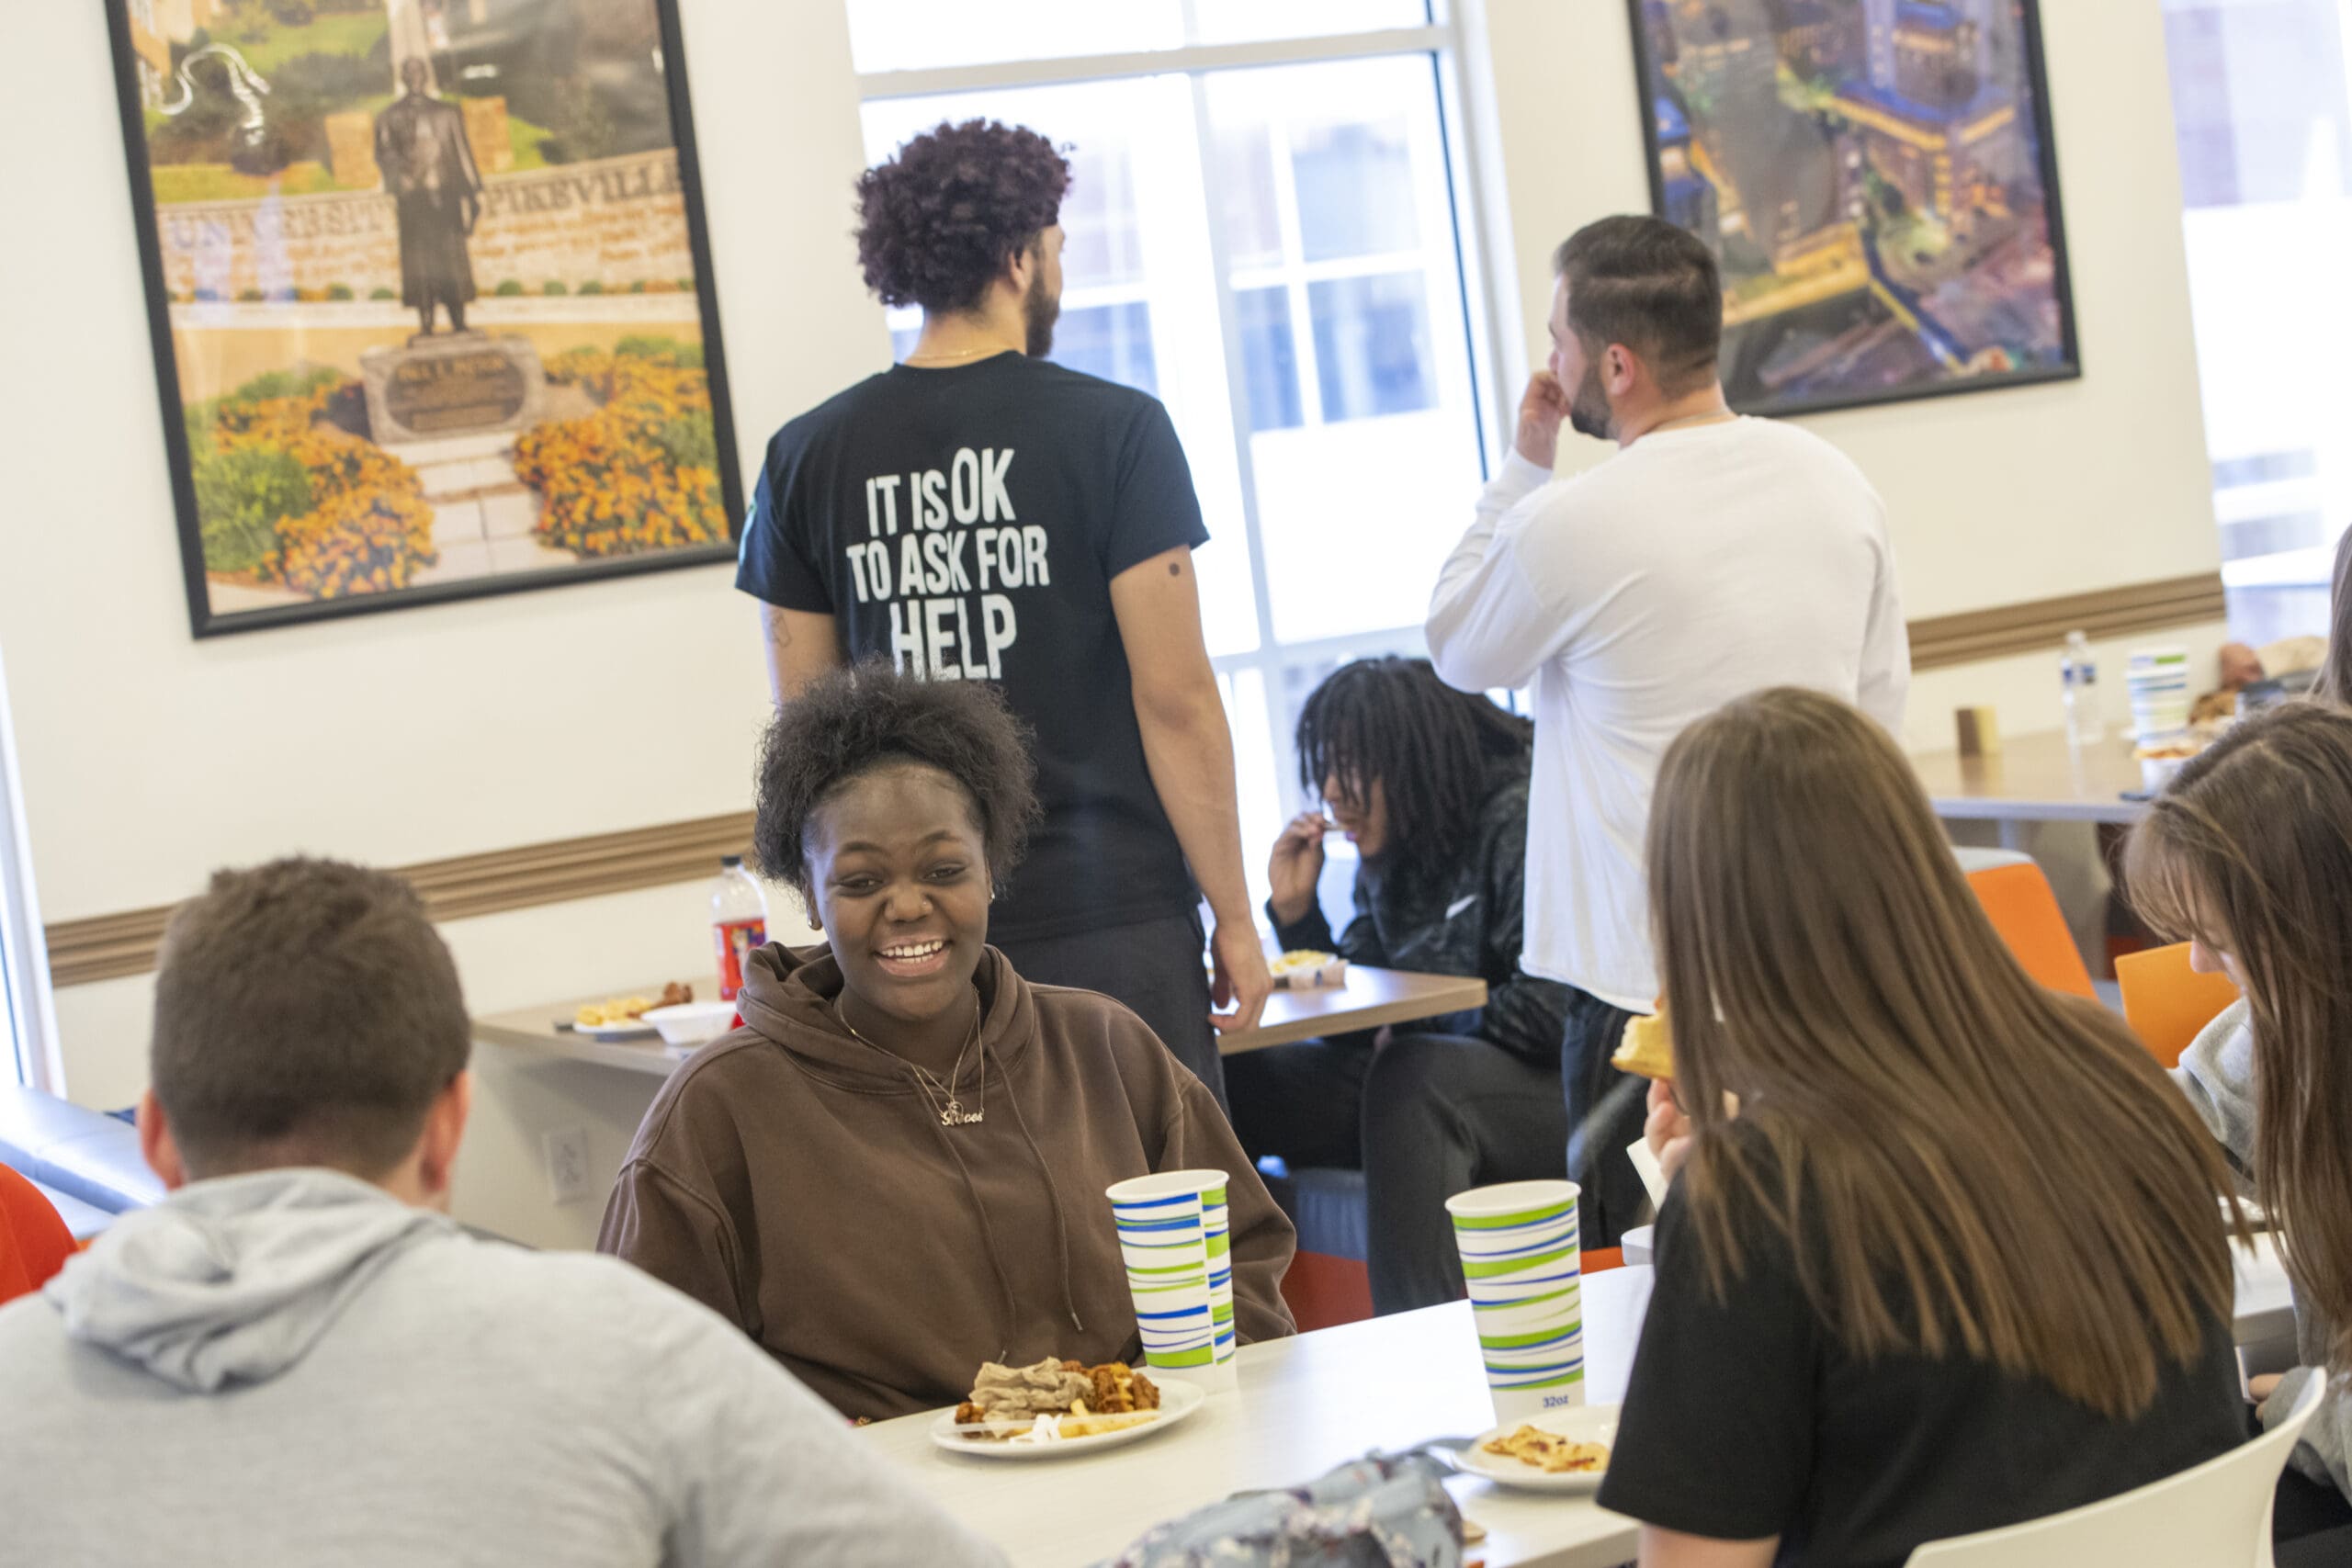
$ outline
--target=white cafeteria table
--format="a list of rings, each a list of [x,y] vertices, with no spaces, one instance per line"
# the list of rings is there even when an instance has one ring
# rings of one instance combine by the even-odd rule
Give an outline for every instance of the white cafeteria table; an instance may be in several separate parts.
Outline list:
[[[1399,1450],[1436,1436],[1473,1437],[1494,1425],[1467,1303],[1457,1303],[1242,1348],[1237,1392],[1214,1396],[1175,1430],[1090,1456],[1023,1461],[957,1457],[933,1448],[929,1430],[936,1413],[904,1417],[861,1429],[860,1438],[909,1472],[915,1484],[968,1527],[999,1544],[1017,1568],[1076,1568],[1111,1557],[1152,1525],[1245,1489],[1299,1484],[1373,1449]],[[1598,1507],[1589,1496],[1515,1493],[1466,1475],[1448,1483],[1464,1514],[1489,1532],[1473,1552],[1491,1568],[1615,1568],[1637,1551],[1636,1522]],[[1629,1266],[1588,1276],[1583,1284],[1588,1396],[1594,1404],[1621,1402],[1649,1295],[1651,1269]]]

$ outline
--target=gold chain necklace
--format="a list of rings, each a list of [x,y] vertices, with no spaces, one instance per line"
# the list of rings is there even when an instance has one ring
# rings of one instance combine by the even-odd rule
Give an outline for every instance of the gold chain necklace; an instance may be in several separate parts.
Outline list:
[[[952,353],[939,353],[910,355],[901,363],[912,365],[921,362],[948,361],[974,357],[978,355],[1011,352],[1009,345],[998,344]]]
[[[965,1061],[979,1040],[983,1009],[976,993],[974,1020],[970,1033],[956,1058],[946,1083],[920,1065],[887,1050],[864,1036],[848,1019],[840,1000],[836,1001],[836,1015],[840,1022],[857,1042],[910,1067],[915,1073],[918,1088],[944,1126],[953,1127],[980,1123],[984,1118],[986,1085],[986,1049],[981,1046],[976,1095],[979,1104],[967,1111],[960,1101],[959,1087]]]

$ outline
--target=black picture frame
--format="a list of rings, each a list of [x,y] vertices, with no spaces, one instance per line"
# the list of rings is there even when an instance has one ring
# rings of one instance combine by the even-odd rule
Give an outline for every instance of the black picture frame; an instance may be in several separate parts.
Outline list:
[[[662,69],[689,252],[725,537],[708,542],[584,560],[542,570],[505,570],[445,582],[397,588],[269,607],[220,611],[213,606],[201,533],[193,457],[181,385],[141,84],[129,0],[105,0],[158,396],[192,636],[202,638],[710,565],[735,559],[746,512],[680,19],[675,0],[633,0],[656,15]],[[595,4],[597,0],[535,0],[546,4]]]
[[[2007,10],[2018,28],[2017,62],[2024,96],[2030,99],[2023,118],[2034,138],[2033,157],[2047,247],[2051,295],[2057,313],[2056,338],[2049,362],[1922,378],[1904,384],[1822,389],[1797,395],[1774,395],[1751,384],[1742,328],[1726,321],[1724,361],[1725,393],[1738,412],[1778,418],[2073,380],[2084,375],[2065,235],[2056,147],[2050,109],[2039,0],[1958,0],[1962,10]],[[1664,132],[1669,106],[1696,137],[1687,104],[1671,95],[1658,59],[1654,24],[1671,16],[1676,0],[1627,0],[1652,213],[1700,231],[1670,211]],[[1868,28],[1865,0],[1802,0],[1808,17],[1849,15]],[[1756,0],[1737,11],[1785,17],[1781,0]],[[1770,29],[1776,60],[1787,40],[1777,24]],[[1725,267],[1727,319],[1736,276]],[[1725,250],[1718,238],[1711,245],[1722,264]]]

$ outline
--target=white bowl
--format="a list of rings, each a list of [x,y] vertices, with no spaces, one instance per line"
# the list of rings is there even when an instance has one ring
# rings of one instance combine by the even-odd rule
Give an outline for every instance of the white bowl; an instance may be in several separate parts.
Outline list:
[[[642,1021],[655,1028],[667,1046],[698,1046],[726,1032],[738,1010],[732,1001],[686,1003],[650,1010],[641,1015]]]

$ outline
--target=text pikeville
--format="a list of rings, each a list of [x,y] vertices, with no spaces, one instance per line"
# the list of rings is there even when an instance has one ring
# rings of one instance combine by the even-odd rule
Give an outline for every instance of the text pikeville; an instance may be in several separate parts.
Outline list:
[[[892,659],[900,670],[936,679],[1001,679],[1002,654],[1017,641],[1019,621],[1010,591],[1051,586],[1046,529],[1019,523],[1005,479],[1015,454],[1012,448],[959,448],[946,468],[872,477],[864,481],[869,537],[844,547],[858,603],[890,605]],[[977,626],[970,596],[978,594]]]

